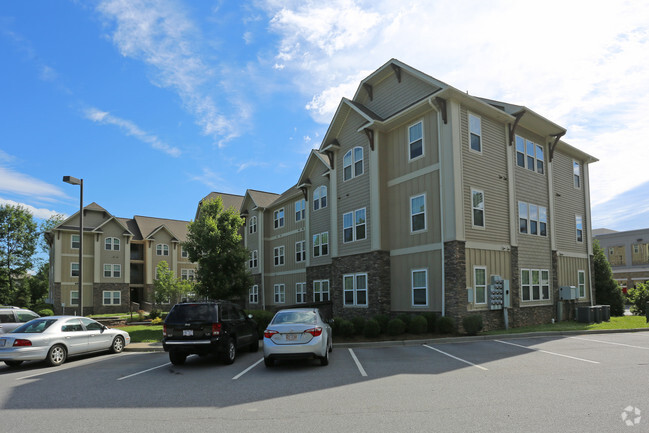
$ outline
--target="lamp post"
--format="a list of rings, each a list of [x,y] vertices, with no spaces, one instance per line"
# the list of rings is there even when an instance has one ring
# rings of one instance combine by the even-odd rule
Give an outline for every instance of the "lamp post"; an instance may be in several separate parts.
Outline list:
[[[83,249],[83,183],[83,179],[78,179],[74,177],[70,176],[63,176],[63,182],[73,185],[80,185],[80,191],[79,234],[79,285],[78,294],[80,310],[80,316],[83,316],[83,303],[82,288],[83,276],[82,271]]]

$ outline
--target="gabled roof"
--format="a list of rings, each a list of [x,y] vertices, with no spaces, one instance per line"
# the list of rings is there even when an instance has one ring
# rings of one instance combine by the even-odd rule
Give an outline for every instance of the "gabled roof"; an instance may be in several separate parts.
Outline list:
[[[103,213],[105,218],[96,226],[90,226],[88,221],[84,219],[84,232],[93,231],[101,231],[100,229],[108,222],[114,219],[117,223],[123,227],[126,235],[132,235],[132,233],[123,222],[115,217],[102,207],[95,202],[93,202],[84,207],[84,215],[86,215],[88,211]],[[78,211],[55,226],[52,230],[78,230],[79,226],[77,222],[71,225],[71,221],[78,218],[79,213]]]
[[[248,190],[247,192],[255,205],[261,208],[266,208],[270,206],[280,195],[275,193],[266,192],[254,190]]]
[[[309,177],[313,170],[320,164],[324,166],[327,170],[331,170],[331,166],[328,157],[315,150],[312,150],[308,158],[306,163],[298,180],[297,185],[299,187],[303,185],[310,184],[310,179]]]
[[[230,194],[218,192],[212,192],[199,201],[194,219],[198,219],[198,214],[200,209],[203,202],[214,199],[219,196],[221,197],[224,209],[226,210],[232,207],[239,213],[244,200],[244,196],[234,194]]]
[[[270,206],[271,207],[282,204],[284,202],[299,195],[301,197],[302,197],[302,193],[298,187],[296,186],[298,185],[294,185],[288,189],[281,194]]]
[[[142,238],[145,239],[152,237],[156,233],[163,229],[169,232],[174,239],[178,241],[185,241],[187,238],[188,229],[187,228],[188,222],[186,221],[157,218],[135,215],[134,220],[139,228]]]

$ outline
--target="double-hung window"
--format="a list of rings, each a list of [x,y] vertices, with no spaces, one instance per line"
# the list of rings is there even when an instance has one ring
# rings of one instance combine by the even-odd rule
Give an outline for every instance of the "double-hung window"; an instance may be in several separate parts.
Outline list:
[[[315,188],[313,195],[313,207],[314,211],[323,208],[327,207],[327,188],[324,184],[320,186]]]
[[[427,269],[418,269],[416,270],[412,270],[411,277],[412,299],[412,306],[428,306],[428,290]]]
[[[472,199],[472,223],[473,227],[485,228],[485,221],[484,196],[484,192],[479,190],[475,190],[471,189]]]
[[[519,202],[519,232],[523,234],[528,234],[547,237],[547,209],[546,207],[524,202]]]
[[[296,256],[295,261],[297,262],[301,262],[306,260],[306,258],[305,241],[299,241],[295,243],[295,248]]]
[[[71,248],[74,249],[79,249],[80,245],[80,236],[78,235],[72,235],[71,238]]]
[[[166,244],[157,244],[156,249],[156,255],[159,256],[168,256],[169,254],[169,246]]]
[[[274,219],[274,228],[276,229],[280,228],[284,226],[284,208],[281,208],[281,209],[274,211],[273,215]]]
[[[274,248],[274,265],[277,266],[283,266],[285,262],[284,255],[285,251],[285,247],[283,246],[279,246]]]
[[[579,269],[578,274],[578,287],[579,295],[578,293],[579,298],[585,298],[586,296],[586,290],[585,279],[586,279],[585,275],[585,271]]]
[[[181,280],[184,281],[193,281],[195,276],[195,270],[193,269],[181,269]]]
[[[104,264],[104,277],[109,278],[120,278],[121,276],[121,265],[119,264]]]
[[[363,148],[359,146],[350,150],[344,155],[343,160],[343,180],[346,181],[363,174]]]
[[[252,216],[249,221],[249,233],[251,234],[256,233],[257,229],[257,218],[256,216]]]
[[[306,285],[305,281],[300,283],[296,283],[296,303],[305,303],[306,301]]]
[[[411,229],[411,233],[422,231],[426,230],[426,194],[422,194],[417,196],[411,197],[410,201]]]
[[[550,298],[549,271],[547,270],[523,269],[521,271],[521,287],[522,301],[532,301],[549,300]]]
[[[103,291],[103,305],[107,306],[110,305],[120,305],[121,303],[121,292],[119,291]]]
[[[258,285],[253,285],[249,290],[249,303],[252,304],[257,304],[258,302],[259,296],[258,289]]]
[[[367,274],[365,273],[360,273],[356,274],[343,275],[344,305],[347,306],[368,306]]]
[[[366,210],[364,208],[343,214],[343,242],[346,243],[366,239]]]
[[[583,242],[583,219],[581,215],[576,215],[575,221],[576,223],[576,240],[579,244]]]
[[[329,301],[330,299],[329,280],[315,280],[313,283],[313,297],[314,302],[322,302]]]
[[[482,141],[481,122],[481,118],[473,114],[469,113],[468,115],[469,121],[470,149],[477,152],[482,152]]]
[[[517,135],[515,138],[516,144],[516,162],[518,166],[529,169],[540,174],[544,174],[545,170],[544,155],[544,151],[542,146]]]
[[[250,252],[249,265],[250,268],[256,268],[258,265],[258,250],[254,250]]]
[[[71,274],[69,274],[73,277],[78,277],[79,275],[79,263],[71,263]]]
[[[581,170],[579,162],[573,160],[573,177],[574,187],[578,189],[581,188]]]
[[[110,250],[119,251],[120,249],[120,241],[118,238],[108,237],[106,238],[105,239],[105,250]]]
[[[79,305],[79,294],[78,290],[74,290],[70,291],[70,305],[77,306],[75,305]]]
[[[478,304],[487,304],[487,277],[486,275],[488,270],[484,267],[474,267],[474,281],[475,303]]]
[[[408,128],[409,155],[409,160],[415,159],[423,155],[424,151],[423,138],[423,123],[420,121],[413,125]]]
[[[297,222],[305,219],[305,201],[306,200],[302,199],[295,202],[295,221]]]
[[[328,255],[328,232],[322,232],[324,233],[317,234],[313,236],[313,257],[317,257],[321,256]]]
[[[285,289],[285,285],[283,284],[275,284],[274,287],[274,303],[278,304],[282,304],[285,303],[286,297]]]

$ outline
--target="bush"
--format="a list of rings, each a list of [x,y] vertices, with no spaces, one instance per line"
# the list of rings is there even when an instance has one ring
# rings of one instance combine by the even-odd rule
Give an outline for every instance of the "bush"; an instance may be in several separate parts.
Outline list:
[[[355,328],[353,322],[347,319],[339,318],[333,323],[337,323],[338,335],[345,337],[352,337],[355,333]]]
[[[380,314],[373,317],[374,320],[377,321],[380,326],[380,332],[383,333],[387,333],[387,327],[389,320],[390,322],[390,318],[388,315],[384,314]]]
[[[366,321],[365,317],[357,316],[351,319],[351,321],[354,326],[354,335],[362,335],[364,331],[365,323],[366,325]]]
[[[150,313],[149,312],[149,317],[152,321],[153,320],[157,318],[160,318],[162,314],[162,310],[158,309],[152,309]]]
[[[646,315],[646,302],[649,301],[649,285],[641,283],[637,283],[636,287],[628,289],[628,295],[631,302],[631,312],[638,315]]]
[[[375,338],[379,336],[381,331],[379,322],[374,319],[370,319],[365,322],[365,325],[363,331],[363,335],[367,338]]]
[[[453,318],[447,316],[443,316],[438,319],[437,324],[437,328],[440,333],[445,334],[450,334],[454,332],[455,330],[455,322]]]
[[[406,328],[406,325],[401,319],[397,318],[389,321],[387,327],[387,333],[391,336],[395,336],[400,335],[404,333]]]
[[[468,335],[476,335],[482,330],[483,326],[483,321],[481,315],[471,315],[463,318],[462,322],[464,329]]]
[[[164,320],[160,317],[157,317],[153,319],[152,318],[151,325],[158,325],[162,323],[163,321]]]
[[[50,309],[45,308],[38,311],[37,310],[37,314],[41,316],[41,317],[52,316],[54,315],[53,311]]]
[[[246,314],[251,314],[257,325],[258,334],[260,338],[264,335],[263,334],[274,315],[272,312],[263,310],[249,310]]]
[[[421,316],[422,315],[418,315],[413,317],[409,324],[407,328],[409,333],[416,334],[422,334],[426,332],[428,327],[428,323],[425,317]]]
[[[400,319],[405,325],[407,329],[412,319],[412,315],[407,313],[400,313],[396,318]]]
[[[426,312],[421,315],[426,319],[427,323],[427,331],[430,333],[434,333],[436,330],[437,314],[433,312]]]

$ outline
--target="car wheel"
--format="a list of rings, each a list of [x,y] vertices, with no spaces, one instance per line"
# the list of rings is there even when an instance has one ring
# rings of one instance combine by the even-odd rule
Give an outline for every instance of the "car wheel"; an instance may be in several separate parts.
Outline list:
[[[67,356],[67,352],[64,346],[60,345],[53,345],[48,352],[46,360],[47,364],[51,366],[59,366],[65,362]]]
[[[329,343],[328,353],[329,352],[330,354],[333,350],[333,344],[331,340]]]
[[[16,367],[20,366],[23,362],[24,361],[5,361],[5,364],[10,367]]]
[[[222,356],[222,359],[224,363],[228,365],[232,364],[235,360],[236,356],[236,346],[235,341],[233,341],[230,337],[230,340],[229,338],[225,347],[225,351]]]
[[[255,338],[254,339],[254,340],[249,347],[249,351],[252,352],[257,352],[259,349],[260,344],[259,343],[259,339]]]
[[[123,351],[125,345],[124,338],[121,336],[116,336],[114,339],[110,348],[110,352],[113,353],[119,353]]]
[[[264,357],[264,363],[266,367],[273,367],[275,365],[275,361],[273,359]]]
[[[186,358],[186,354],[181,352],[173,351],[169,351],[169,356],[170,360],[173,365],[183,365],[185,362]]]
[[[325,355],[320,358],[320,362],[321,366],[327,366],[329,363],[329,352],[327,349],[325,352]]]

